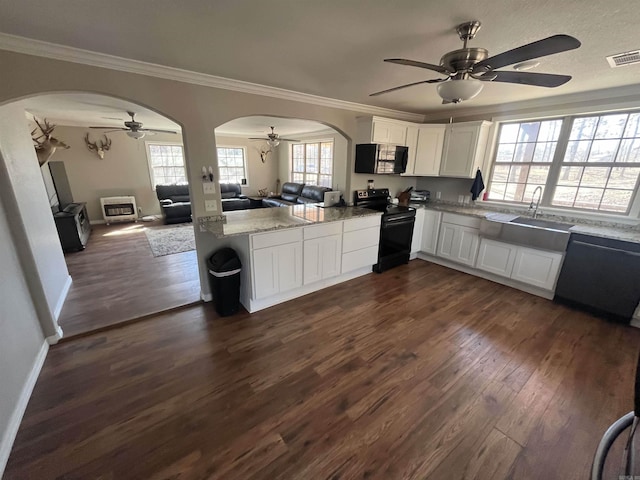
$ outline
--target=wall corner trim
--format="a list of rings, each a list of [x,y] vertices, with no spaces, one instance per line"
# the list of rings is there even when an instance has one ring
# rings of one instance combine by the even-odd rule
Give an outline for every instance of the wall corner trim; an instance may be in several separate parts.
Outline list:
[[[61,327],[58,324],[55,329],[56,332],[52,335],[46,338],[47,343],[50,345],[54,345],[58,343],[63,337],[64,333]]]
[[[56,321],[57,322],[63,306],[69,292],[72,283],[72,279],[70,275],[68,275],[62,290],[56,304],[53,314]]]
[[[150,63],[52,43],[0,32],[0,49],[19,53],[115,70],[215,88],[223,89],[322,106],[393,118],[401,120],[423,123],[425,116],[421,114],[401,111],[310,94],[264,85]]]
[[[6,430],[3,434],[0,440],[0,477],[2,477],[5,468],[18,431],[32,393],[41,370],[46,358],[49,347],[49,343],[44,341],[35,359],[30,373],[24,384],[19,398],[10,419]]]

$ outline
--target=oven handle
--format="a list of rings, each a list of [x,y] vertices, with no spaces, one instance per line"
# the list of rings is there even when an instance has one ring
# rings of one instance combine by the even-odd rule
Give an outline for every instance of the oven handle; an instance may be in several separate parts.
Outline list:
[[[415,216],[398,216],[396,217],[384,218],[382,223],[383,228],[387,226],[395,226],[400,224],[404,224],[415,223]]]

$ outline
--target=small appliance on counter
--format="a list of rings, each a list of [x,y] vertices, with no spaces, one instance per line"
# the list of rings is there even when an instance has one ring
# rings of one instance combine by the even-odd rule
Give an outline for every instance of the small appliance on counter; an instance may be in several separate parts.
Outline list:
[[[415,189],[411,191],[410,202],[413,203],[428,203],[430,200],[430,191],[426,190],[415,190]]]

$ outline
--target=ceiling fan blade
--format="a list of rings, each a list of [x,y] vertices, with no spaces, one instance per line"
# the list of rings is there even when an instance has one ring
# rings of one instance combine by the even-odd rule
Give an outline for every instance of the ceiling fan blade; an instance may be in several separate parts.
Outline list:
[[[405,59],[396,58],[392,59],[384,59],[385,62],[393,63],[402,65],[418,67],[419,68],[428,69],[442,74],[449,75],[452,73],[442,66],[416,61]]]
[[[283,138],[279,138],[277,139],[281,141],[292,142],[300,142],[300,140],[291,139]]]
[[[495,70],[510,65],[570,50],[575,49],[581,46],[581,42],[575,38],[568,35],[559,34],[525,45],[516,48],[488,58],[475,64],[472,72],[477,73],[486,70]]]
[[[257,137],[252,137],[248,139],[251,140],[260,140],[265,141],[269,140],[269,138]]]
[[[125,131],[130,129],[124,128],[120,128],[112,126],[91,126],[87,128],[96,129],[110,129],[113,131],[119,130],[123,130]]]
[[[449,80],[447,79],[431,79],[433,80],[428,80],[416,82],[388,89],[371,94],[368,96],[376,96],[402,89],[416,85],[423,84],[434,83],[438,83]]]
[[[149,133],[152,132],[157,133],[161,133],[178,134],[176,133],[178,132],[169,130],[155,129],[139,128],[138,131],[141,131]]]
[[[563,75],[536,73],[524,72],[496,71],[491,74],[492,80],[488,79],[488,81],[511,83],[544,87],[557,87],[568,82],[572,77],[568,75]]]

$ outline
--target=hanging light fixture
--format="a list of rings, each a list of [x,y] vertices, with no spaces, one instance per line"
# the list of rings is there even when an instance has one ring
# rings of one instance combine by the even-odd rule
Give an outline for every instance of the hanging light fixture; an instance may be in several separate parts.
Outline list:
[[[271,147],[276,147],[280,144],[280,140],[277,138],[270,138],[267,140],[267,144]]]
[[[146,133],[141,131],[135,130],[131,130],[126,132],[126,133],[130,138],[139,139],[145,137]]]
[[[437,92],[442,99],[448,102],[455,103],[472,99],[482,91],[483,87],[483,83],[479,80],[468,78],[467,79],[453,80],[448,81],[438,84],[437,88]]]

